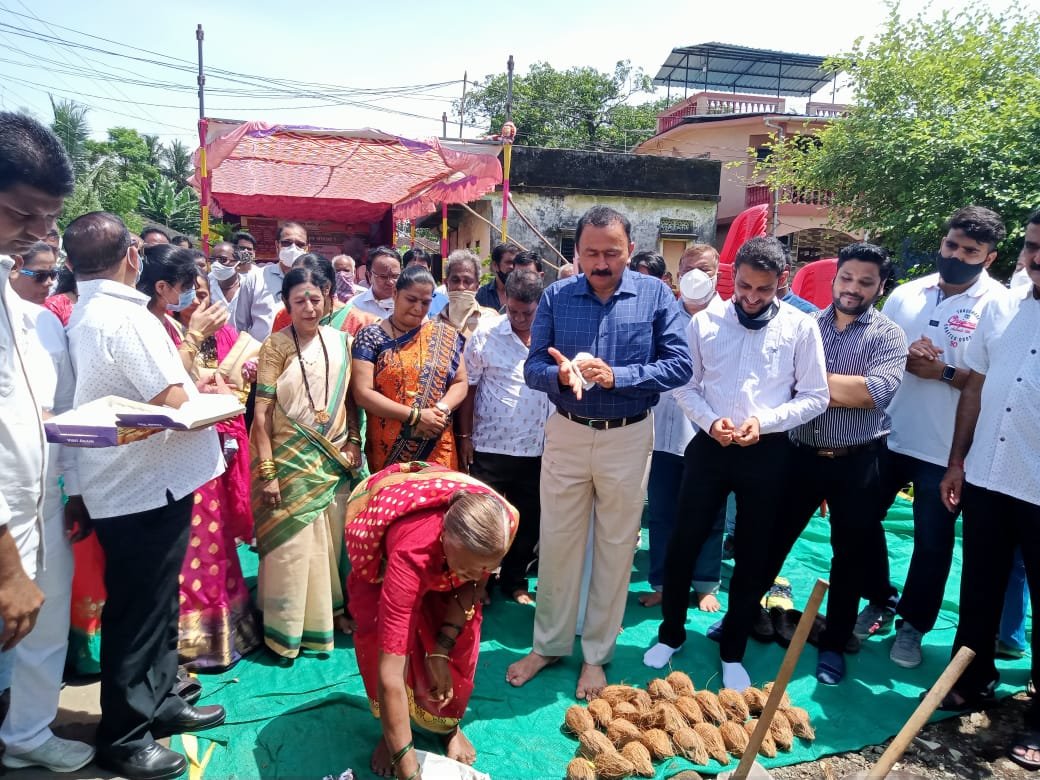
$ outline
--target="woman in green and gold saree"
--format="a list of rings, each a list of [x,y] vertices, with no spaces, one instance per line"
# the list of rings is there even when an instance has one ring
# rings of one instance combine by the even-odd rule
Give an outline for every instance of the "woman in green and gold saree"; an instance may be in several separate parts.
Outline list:
[[[253,461],[253,504],[259,555],[258,602],[263,612],[265,644],[277,655],[291,659],[303,648],[321,651],[333,648],[333,618],[344,611],[342,580],[340,569],[346,500],[351,488],[351,473],[361,465],[360,440],[356,410],[347,393],[350,376],[350,353],[347,334],[319,324],[325,308],[324,292],[332,286],[319,269],[302,267],[291,270],[283,280],[282,297],[292,324],[270,336],[261,349],[258,364],[256,412],[251,432],[251,453]]]

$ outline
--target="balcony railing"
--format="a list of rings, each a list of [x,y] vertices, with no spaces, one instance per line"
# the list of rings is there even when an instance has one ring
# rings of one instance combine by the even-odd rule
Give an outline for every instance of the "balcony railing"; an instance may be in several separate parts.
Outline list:
[[[771,188],[764,186],[748,186],[745,192],[745,208],[750,208],[759,205],[771,203]]]
[[[833,192],[827,191],[808,190],[800,188],[784,188],[781,203],[787,203],[823,207],[830,207],[833,202]],[[745,193],[745,208],[750,208],[758,205],[771,203],[773,191],[769,187],[762,185],[754,185],[746,188]]]
[[[813,117],[828,118],[844,117],[849,113],[850,106],[843,104],[828,103],[808,102],[806,109],[806,115]]]
[[[658,117],[657,132],[663,132],[681,123],[684,118],[692,116],[758,113],[784,113],[786,106],[784,99],[757,95],[749,95],[715,92],[700,92],[667,110]]]

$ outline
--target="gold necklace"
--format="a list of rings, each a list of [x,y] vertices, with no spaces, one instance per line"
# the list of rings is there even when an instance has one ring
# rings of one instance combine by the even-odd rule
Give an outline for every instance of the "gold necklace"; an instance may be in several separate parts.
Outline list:
[[[298,359],[301,369],[306,395],[316,423],[323,426],[331,420],[326,408],[329,400],[329,359],[328,352],[319,328],[316,333],[321,346],[324,358],[325,380],[325,389],[324,404],[320,409],[315,406],[310,388],[301,348],[295,327],[291,325],[291,330]]]

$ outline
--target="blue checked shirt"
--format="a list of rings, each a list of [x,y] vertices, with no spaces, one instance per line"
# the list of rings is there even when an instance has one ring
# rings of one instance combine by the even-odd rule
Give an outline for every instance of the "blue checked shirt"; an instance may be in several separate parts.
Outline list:
[[[790,435],[799,443],[818,448],[838,448],[862,445],[886,435],[892,430],[887,408],[902,380],[907,356],[907,341],[902,329],[886,316],[871,307],[842,331],[835,329],[835,307],[831,306],[812,315],[816,319],[822,338],[828,373],[865,377],[867,389],[875,404],[874,409],[857,409],[830,407],[820,416],[796,428]]]
[[[554,283],[543,294],[532,326],[530,352],[524,367],[524,378],[530,388],[548,393],[550,401],[564,411],[587,418],[612,419],[635,416],[648,410],[656,404],[660,393],[684,385],[692,374],[692,364],[683,329],[685,323],[676,300],[670,290],[656,278],[625,270],[618,288],[605,304],[599,300],[582,275]],[[597,385],[584,392],[579,402],[569,388],[560,388],[558,365],[548,353],[548,347],[556,347],[567,359],[585,351],[604,361],[614,372],[614,388],[606,390]]]

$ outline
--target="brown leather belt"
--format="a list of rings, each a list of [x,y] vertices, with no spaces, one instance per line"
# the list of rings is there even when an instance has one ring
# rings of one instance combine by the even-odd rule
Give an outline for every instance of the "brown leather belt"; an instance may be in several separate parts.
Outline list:
[[[557,407],[557,410],[560,415],[576,423],[598,430],[608,430],[618,428],[644,420],[649,415],[648,411],[629,417],[608,419],[596,418],[588,418],[573,414]]]

